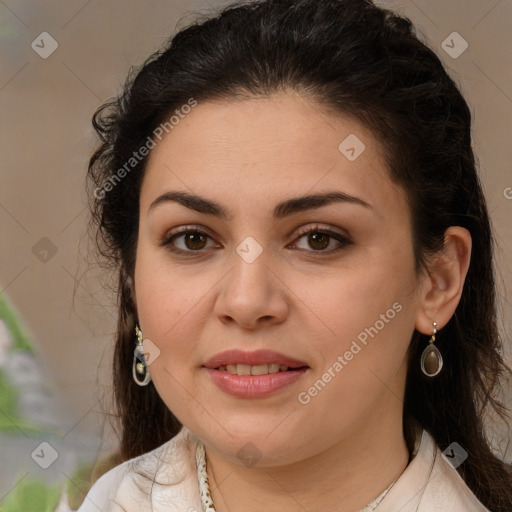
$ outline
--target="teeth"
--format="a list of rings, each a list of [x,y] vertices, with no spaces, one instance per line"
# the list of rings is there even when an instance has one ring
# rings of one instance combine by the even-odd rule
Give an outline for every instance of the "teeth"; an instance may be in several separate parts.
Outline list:
[[[269,373],[269,368],[268,364],[264,364],[262,365],[252,366],[250,367],[250,371],[251,375],[264,375]]]
[[[280,371],[287,371],[288,367],[285,365],[281,365],[273,363],[269,364],[257,365],[253,366],[244,364],[231,364],[219,366],[218,371],[226,371],[233,375],[265,375],[269,373],[276,373]]]
[[[237,364],[236,367],[236,373],[241,376],[244,375],[250,375],[251,373],[251,367],[250,365],[242,364]]]
[[[233,364],[230,364],[226,366],[226,371],[231,374],[237,374],[237,365]]]

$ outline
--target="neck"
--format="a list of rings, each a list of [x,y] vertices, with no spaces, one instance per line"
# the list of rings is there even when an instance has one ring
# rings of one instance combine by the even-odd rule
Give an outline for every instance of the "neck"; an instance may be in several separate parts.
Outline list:
[[[207,470],[212,498],[217,512],[231,512],[239,510],[246,512],[258,512],[272,504],[272,509],[278,510],[318,512],[328,510],[343,512],[357,512],[387,488],[407,467],[410,455],[403,435],[401,403],[393,397],[396,404],[391,414],[390,403],[384,401],[383,406],[375,410],[371,417],[367,417],[352,429],[351,433],[331,448],[310,458],[288,466],[247,468],[233,465],[221,458],[207,452]]]

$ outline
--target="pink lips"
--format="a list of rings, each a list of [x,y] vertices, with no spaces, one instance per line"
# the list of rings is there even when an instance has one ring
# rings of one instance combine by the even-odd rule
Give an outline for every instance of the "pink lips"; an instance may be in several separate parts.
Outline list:
[[[275,363],[276,364],[285,365],[291,368],[298,368],[306,366],[308,365],[306,363],[289,357],[274,351],[268,350],[259,350],[251,352],[246,352],[241,350],[231,349],[217,354],[207,361],[203,366],[212,369],[217,368],[222,365],[233,364],[245,364],[253,366],[258,365]]]
[[[216,386],[226,393],[239,398],[258,398],[270,395],[296,382],[309,368],[306,363],[270,350],[259,350],[252,352],[247,352],[235,349],[222,352],[209,359],[203,366]],[[224,371],[217,370],[218,367],[230,364],[242,364],[254,366],[273,363],[288,366],[289,370],[261,375],[234,375]]]

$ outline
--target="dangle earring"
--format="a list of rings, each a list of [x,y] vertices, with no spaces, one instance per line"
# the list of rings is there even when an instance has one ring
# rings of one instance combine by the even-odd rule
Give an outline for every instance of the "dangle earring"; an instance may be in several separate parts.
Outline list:
[[[429,341],[427,346],[424,350],[421,356],[421,369],[423,373],[429,377],[433,377],[439,374],[443,366],[443,361],[442,356],[438,348],[434,345],[435,337],[437,330],[437,324],[434,320],[433,325],[433,333]]]
[[[137,338],[137,344],[135,348],[132,366],[132,373],[134,381],[140,386],[144,386],[148,385],[151,380],[151,377],[146,364],[143,347],[143,339],[142,332],[136,324],[135,330]]]

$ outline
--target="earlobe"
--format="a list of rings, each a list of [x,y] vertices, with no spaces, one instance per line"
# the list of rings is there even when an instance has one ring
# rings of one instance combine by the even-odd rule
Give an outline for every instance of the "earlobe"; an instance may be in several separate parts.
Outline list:
[[[429,281],[421,300],[416,319],[416,329],[420,332],[429,336],[432,332],[432,322],[436,321],[438,330],[448,323],[459,303],[470,262],[472,242],[470,232],[461,226],[451,226],[445,232],[443,249],[433,257],[429,265],[429,272],[425,279]]]

